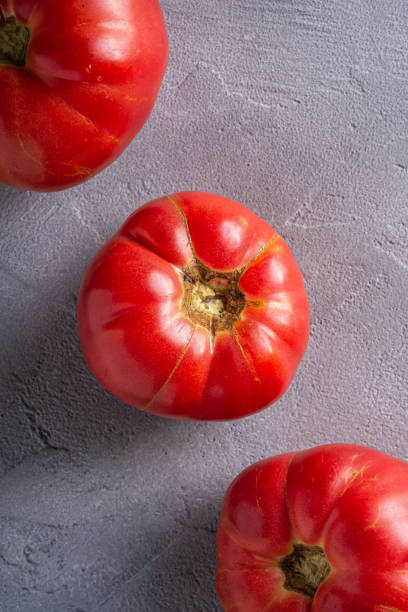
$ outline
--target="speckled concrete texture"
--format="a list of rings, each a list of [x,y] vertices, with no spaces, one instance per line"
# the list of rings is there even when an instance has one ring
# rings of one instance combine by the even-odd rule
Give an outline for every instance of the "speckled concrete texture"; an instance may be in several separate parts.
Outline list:
[[[219,609],[214,588],[216,527],[222,496],[231,479],[249,463],[273,454],[326,442],[345,441],[370,444],[397,456],[407,459],[408,351],[408,2],[396,0],[163,0],[171,47],[171,60],[159,98],[151,119],[119,161],[88,184],[57,194],[37,194],[0,187],[1,422],[0,437],[0,611],[7,612],[211,612]],[[156,196],[185,189],[214,191],[239,200],[270,222],[288,241],[303,272],[311,304],[312,327],[309,348],[292,385],[283,399],[262,413],[239,422],[211,424],[177,422],[146,415],[120,403],[103,390],[88,371],[81,356],[76,332],[75,305],[81,278],[92,255],[134,209]]]

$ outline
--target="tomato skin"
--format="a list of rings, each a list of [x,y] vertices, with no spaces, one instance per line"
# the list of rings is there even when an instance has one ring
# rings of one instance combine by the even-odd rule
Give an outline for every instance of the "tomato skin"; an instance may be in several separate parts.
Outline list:
[[[262,409],[280,397],[288,387],[306,347],[309,333],[309,309],[301,275],[292,254],[283,240],[268,224],[242,205],[221,196],[197,192],[184,192],[155,200],[137,210],[95,257],[84,276],[78,300],[78,323],[81,346],[89,367],[102,384],[112,393],[129,404],[157,415],[179,418],[206,420],[222,420],[240,418]],[[184,273],[194,261],[215,275],[215,283],[228,283],[233,276],[238,298],[246,301],[243,309],[228,329],[218,329],[214,333],[185,310],[184,304],[187,281]]]
[[[29,28],[31,35],[25,68],[0,64],[0,90],[4,93],[0,98],[0,182],[18,188],[42,191],[52,191],[73,186],[86,180],[113,162],[125,149],[146,121],[154,105],[168,60],[168,39],[159,0],[57,0],[0,0],[0,6],[7,17],[13,15],[21,24]]]
[[[217,592],[225,610],[240,612],[279,611],[284,609],[317,612],[402,612],[408,609],[408,464],[370,448],[346,444],[332,444],[270,458],[259,462],[244,470],[231,484],[224,499],[217,536],[218,557]],[[295,542],[322,547],[331,566],[330,574],[321,584],[313,598],[284,588],[284,576],[278,561],[291,552]]]

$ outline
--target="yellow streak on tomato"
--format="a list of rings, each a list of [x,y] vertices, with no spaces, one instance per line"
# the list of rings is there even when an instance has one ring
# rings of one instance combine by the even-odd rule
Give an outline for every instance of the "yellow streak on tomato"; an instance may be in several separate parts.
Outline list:
[[[129,95],[125,95],[127,96],[124,96],[124,100],[134,102],[147,102],[151,100],[151,98],[147,97],[134,97]]]
[[[375,529],[377,525],[380,518],[381,511],[379,506],[377,506],[377,513],[376,517],[373,522],[364,528],[364,531]]]
[[[364,465],[358,471],[354,471],[349,479],[345,478],[346,479],[346,483],[344,488],[340,494],[340,497],[342,497],[350,487],[353,483],[359,476],[362,478],[363,474],[367,467],[368,466]]]
[[[38,166],[42,168],[43,168],[43,166],[41,162],[33,155],[28,151],[21,135],[18,131],[16,135],[19,145],[24,154],[30,159]]]
[[[92,169],[88,167],[84,166],[78,166],[80,165],[73,163],[75,162],[58,162],[60,165],[69,167],[73,169],[73,172],[71,173],[64,174],[65,177],[88,176],[92,171]]]

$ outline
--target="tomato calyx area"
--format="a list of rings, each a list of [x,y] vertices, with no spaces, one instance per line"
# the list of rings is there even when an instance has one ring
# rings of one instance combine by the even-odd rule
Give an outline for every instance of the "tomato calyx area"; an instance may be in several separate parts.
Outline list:
[[[0,65],[5,65],[17,67],[24,67],[26,64],[27,51],[30,40],[30,30],[26,27],[18,22],[15,16],[5,16],[0,8]]]
[[[319,546],[308,546],[301,543],[295,543],[293,546],[293,551],[280,559],[279,566],[285,576],[284,588],[289,591],[294,591],[313,598],[321,584],[329,575],[331,568],[323,548]]]
[[[183,284],[184,288],[183,303],[183,309],[193,323],[203,326],[213,335],[218,331],[231,330],[234,324],[239,318],[247,303],[245,296],[238,286],[240,276],[239,272],[221,273],[213,270],[198,262],[193,262],[183,270]]]

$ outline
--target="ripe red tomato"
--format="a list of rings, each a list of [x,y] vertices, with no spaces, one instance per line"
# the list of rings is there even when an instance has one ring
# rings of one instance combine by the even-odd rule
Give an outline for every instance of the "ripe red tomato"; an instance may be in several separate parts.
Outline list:
[[[96,256],[85,275],[79,295],[78,320],[81,345],[90,369],[108,390],[127,403],[149,412],[164,416],[205,420],[239,418],[262,409],[282,395],[288,386],[306,347],[309,331],[308,303],[300,272],[288,247],[283,240],[269,225],[243,206],[224,197],[198,192],[185,192],[158,199],[137,210]]]
[[[408,464],[370,448],[345,444],[333,444],[270,458],[252,465],[238,476],[227,491],[221,513],[217,538],[218,554],[217,591],[225,610],[232,612],[406,612],[408,608]]]
[[[24,189],[48,191],[69,187],[82,182],[106,167],[120,155],[146,121],[154,104],[168,60],[168,43],[165,25],[158,0],[0,0],[0,154],[0,183]]]

